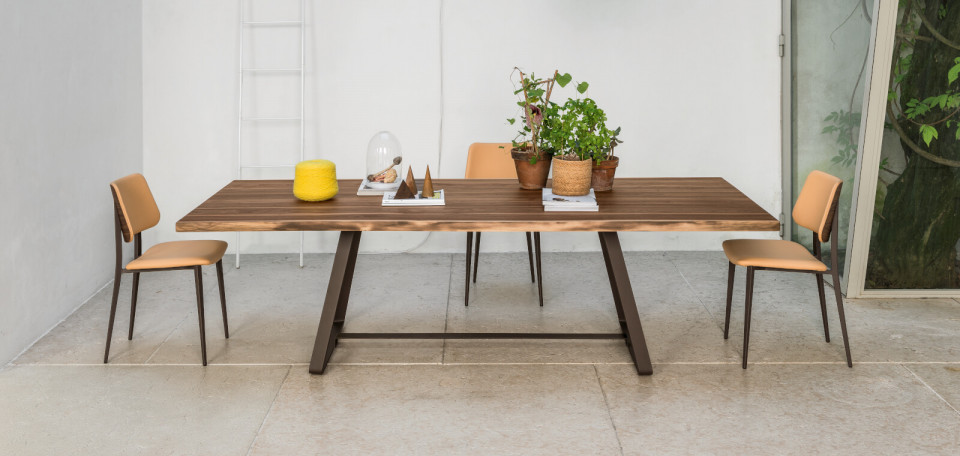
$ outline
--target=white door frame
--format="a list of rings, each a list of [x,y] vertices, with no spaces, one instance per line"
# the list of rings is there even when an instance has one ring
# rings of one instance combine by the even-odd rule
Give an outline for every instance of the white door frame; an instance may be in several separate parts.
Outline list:
[[[901,289],[865,290],[865,280],[874,213],[886,109],[888,89],[899,2],[895,0],[874,0],[874,20],[870,47],[871,71],[866,75],[869,94],[863,98],[867,101],[861,124],[860,142],[853,200],[851,207],[851,224],[847,246],[846,269],[846,285],[847,297],[856,298],[933,297],[960,297],[960,290],[907,290]]]

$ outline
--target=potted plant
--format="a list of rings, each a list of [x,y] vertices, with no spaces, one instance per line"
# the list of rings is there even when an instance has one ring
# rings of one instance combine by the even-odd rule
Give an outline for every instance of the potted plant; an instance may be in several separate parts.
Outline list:
[[[604,148],[600,149],[599,153],[594,155],[592,167],[592,188],[596,191],[610,191],[613,187],[614,178],[616,169],[619,163],[619,157],[614,156],[614,148],[623,141],[617,138],[621,131],[619,127],[612,132],[612,136],[608,148]]]
[[[558,152],[553,163],[553,192],[558,195],[575,196],[588,194],[592,184],[595,164],[604,173],[603,163],[611,161],[619,162],[613,155],[613,149],[620,141],[617,136],[621,130],[611,131],[606,126],[606,114],[592,98],[570,99],[559,109],[559,114],[551,119],[546,142]],[[576,89],[582,94],[588,87],[588,83],[580,83]],[[608,185],[612,188],[612,182]]]
[[[549,134],[550,118],[558,113],[559,106],[550,100],[555,83],[565,87],[573,78],[568,74],[561,75],[556,70],[551,78],[545,79],[537,78],[532,72],[528,75],[516,67],[513,72],[520,75],[519,87],[513,93],[519,97],[517,104],[522,110],[521,115],[507,120],[511,125],[515,125],[519,119],[520,130],[512,141],[511,155],[514,160],[520,186],[524,189],[542,189],[546,184],[554,151],[544,140]]]

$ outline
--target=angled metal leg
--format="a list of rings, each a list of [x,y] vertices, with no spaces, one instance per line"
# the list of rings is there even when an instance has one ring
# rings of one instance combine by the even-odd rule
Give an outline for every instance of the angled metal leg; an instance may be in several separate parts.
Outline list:
[[[652,366],[642,329],[638,311],[625,263],[618,236],[616,232],[600,232],[599,235],[602,247],[606,252],[609,263],[609,268],[612,278],[612,290],[619,298],[624,320],[627,330],[631,351],[639,375],[652,375]]]
[[[843,301],[840,286],[839,274],[836,267],[832,267],[832,271],[833,288],[835,292],[841,328],[847,362],[848,367],[852,367],[852,361],[849,344],[847,329],[845,321],[845,315],[843,307]]]
[[[128,340],[132,340],[133,335],[137,301],[139,280],[140,273],[134,273],[133,277],[131,307],[128,335]]]
[[[216,263],[216,267],[218,282],[223,324],[225,338],[229,338],[228,322],[225,298],[225,293],[223,275],[222,259]]]
[[[535,231],[534,236],[534,240],[536,252],[535,251],[536,261],[537,278],[538,290],[538,295],[540,307],[543,307],[543,297],[542,274],[541,252],[540,237],[540,233]]]
[[[481,232],[476,232],[476,237],[474,254],[473,273],[473,283],[476,283],[478,267],[480,246]]]
[[[627,328],[619,292],[616,284],[606,244],[601,241],[601,248],[609,280],[621,330],[625,336],[624,340],[630,352],[632,360],[635,358],[630,340],[628,328]]]
[[[748,267],[747,271],[746,288],[745,307],[744,336],[743,345],[742,368],[746,369],[747,367],[749,338],[751,317],[754,276],[755,272],[754,267]]]
[[[536,282],[535,275],[534,259],[533,255],[532,240],[532,232],[526,232],[526,239],[528,252],[528,256],[531,276],[531,282]]]
[[[202,361],[203,366],[207,366],[207,359],[205,341],[205,322],[204,311],[203,294],[202,275],[200,266],[194,267],[196,287],[198,312],[198,319],[199,323],[201,347]]]
[[[724,339],[728,339],[729,327],[732,303],[733,288],[735,273],[735,265],[729,261],[728,276],[725,317],[724,332]]]
[[[119,266],[117,266],[115,276],[111,306],[109,316],[108,330],[104,355],[104,363],[106,364],[108,361],[112,335],[114,325],[116,310],[119,294],[120,283],[121,279],[121,274]]]
[[[827,312],[826,307],[824,285],[824,280],[822,274],[815,274],[817,282],[820,304],[825,337],[826,342],[830,343],[830,338],[828,326]]]
[[[357,231],[342,231],[340,236],[322,310],[309,370],[313,374],[319,374],[323,373],[332,354],[337,335],[342,324],[336,322],[336,317],[341,308],[345,312],[353,270],[350,264],[355,261],[356,254],[361,232]]]
[[[464,299],[464,305],[468,307],[469,303],[470,273],[473,232],[467,232],[466,253],[465,266],[466,274],[465,278]]]
[[[354,272],[359,249],[360,236],[359,232],[352,239],[349,248],[348,257],[344,273],[344,277],[337,303],[337,312],[335,318],[335,323],[343,323],[345,319]]]

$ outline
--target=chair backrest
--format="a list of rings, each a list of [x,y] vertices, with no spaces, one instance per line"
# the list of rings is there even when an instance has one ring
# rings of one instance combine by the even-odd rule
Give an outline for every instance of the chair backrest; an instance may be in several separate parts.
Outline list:
[[[465,178],[490,179],[507,178],[517,178],[516,168],[511,155],[512,143],[474,143],[469,147],[465,174]]]
[[[121,229],[125,241],[130,242],[135,235],[158,224],[160,219],[160,213],[152,194],[143,175],[138,173],[113,181],[110,185],[114,197],[115,207],[121,223]]]
[[[836,216],[837,208],[842,185],[842,180],[834,176],[820,171],[814,170],[808,175],[792,212],[794,221],[799,225],[812,230],[818,237],[821,242],[828,242],[830,238],[831,227]]]

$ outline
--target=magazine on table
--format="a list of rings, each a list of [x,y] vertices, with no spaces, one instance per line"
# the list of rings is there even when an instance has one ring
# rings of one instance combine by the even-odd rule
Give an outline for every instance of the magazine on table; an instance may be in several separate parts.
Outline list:
[[[594,190],[592,188],[587,195],[579,196],[567,196],[557,195],[553,193],[551,188],[544,188],[542,191],[542,202],[545,211],[598,211],[598,205],[596,199]]]

